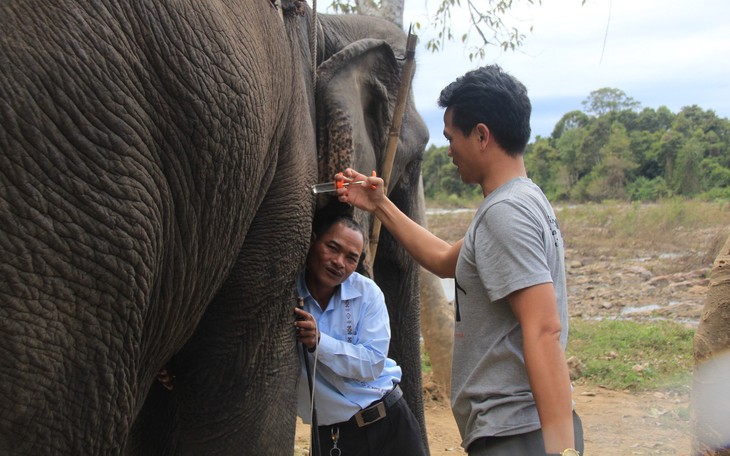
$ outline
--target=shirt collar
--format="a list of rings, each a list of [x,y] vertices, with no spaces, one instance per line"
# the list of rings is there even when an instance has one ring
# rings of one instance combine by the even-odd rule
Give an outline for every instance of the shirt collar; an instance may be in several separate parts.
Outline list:
[[[357,272],[353,272],[348,279],[343,282],[340,286],[340,296],[341,300],[355,299],[362,296],[361,291],[354,284],[355,278],[358,274]]]
[[[356,272],[349,276],[335,291],[333,296],[335,297],[339,295],[340,300],[354,299],[362,296],[361,291],[353,284],[356,275],[360,275]],[[304,269],[298,273],[297,279],[297,290],[298,296],[304,298],[312,296],[306,285]]]

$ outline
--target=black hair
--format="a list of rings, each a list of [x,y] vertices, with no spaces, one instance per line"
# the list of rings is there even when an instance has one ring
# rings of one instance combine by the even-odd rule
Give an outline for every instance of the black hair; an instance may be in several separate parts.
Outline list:
[[[531,134],[530,124],[531,105],[526,88],[519,80],[505,72],[498,65],[489,65],[466,73],[447,86],[441,91],[438,101],[439,106],[443,108],[451,108],[453,125],[459,129],[465,136],[469,136],[478,123],[484,123],[489,129],[491,136],[511,156],[523,154]]]
[[[313,232],[318,238],[328,231],[334,224],[341,223],[345,226],[360,233],[365,240],[365,235],[361,226],[351,215],[339,213],[341,214],[328,214],[327,216],[316,218],[313,225]]]
[[[362,235],[365,240],[365,232],[360,224],[354,219],[352,207],[338,202],[338,203],[329,205],[317,211],[314,215],[314,220],[312,223],[312,232],[318,237],[327,232],[336,223],[341,223],[347,227],[356,231]]]

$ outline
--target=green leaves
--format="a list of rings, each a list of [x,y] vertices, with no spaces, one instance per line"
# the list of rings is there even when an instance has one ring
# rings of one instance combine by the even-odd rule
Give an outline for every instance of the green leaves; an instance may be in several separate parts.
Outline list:
[[[469,50],[468,54],[470,61],[482,60],[486,57],[488,46],[500,47],[503,51],[514,51],[523,45],[526,35],[520,29],[508,25],[503,19],[515,4],[521,3],[510,0],[504,0],[485,2],[466,1],[463,5],[460,0],[441,0],[435,13],[430,20],[430,28],[438,31],[436,38],[429,39],[426,43],[426,48],[432,52],[442,51],[448,41],[454,41],[454,37],[452,11],[456,8],[465,8],[468,15],[470,25],[467,31],[460,34],[459,39]],[[541,0],[522,0],[529,5],[541,4]],[[477,44],[470,44],[473,37]],[[531,26],[528,32],[532,32]]]
[[[437,200],[445,204],[449,204],[461,202],[476,201],[480,200],[482,196],[480,187],[476,185],[467,185],[462,182],[457,169],[452,163],[447,154],[449,148],[445,147],[437,147],[432,145],[425,153],[422,167],[422,171],[424,188],[424,194],[428,199]]]
[[[551,199],[579,202],[600,202],[608,199],[650,201],[671,196],[712,199],[726,199],[730,192],[730,120],[718,118],[714,112],[694,106],[685,107],[676,115],[664,106],[657,109],[647,108],[637,111],[640,103],[616,88],[603,88],[592,92],[583,104],[585,111],[572,111],[564,115],[558,122],[549,138],[538,137],[528,148],[525,159],[529,174]],[[547,149],[553,149],[555,153],[545,154]]]
[[[610,112],[638,109],[641,103],[626,95],[622,90],[614,88],[601,88],[590,93],[587,99],[582,102],[585,112],[599,116],[605,115]]]

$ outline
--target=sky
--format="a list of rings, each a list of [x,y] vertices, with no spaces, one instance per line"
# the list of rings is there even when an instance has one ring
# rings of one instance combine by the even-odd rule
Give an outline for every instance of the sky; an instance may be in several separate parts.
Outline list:
[[[532,138],[549,136],[555,125],[566,112],[584,109],[581,103],[592,91],[607,87],[619,89],[646,108],[665,106],[676,114],[685,106],[696,105],[723,118],[730,116],[730,0],[587,0],[583,6],[580,0],[544,0],[542,5],[518,5],[505,18],[505,22],[516,27],[527,36],[518,51],[502,51],[499,47],[489,46],[484,61],[469,61],[469,49],[459,41],[447,44],[445,50],[435,54],[425,49],[425,43],[436,33],[429,25],[429,10],[435,10],[441,0],[406,0],[403,26],[420,21],[419,43],[416,53],[417,65],[412,87],[417,109],[429,127],[431,145],[447,146],[443,133],[443,111],[436,102],[441,89],[467,71],[494,62],[524,83],[532,102]],[[469,21],[464,8],[452,13],[454,35],[458,37],[468,30]],[[473,0],[478,4],[488,0]]]

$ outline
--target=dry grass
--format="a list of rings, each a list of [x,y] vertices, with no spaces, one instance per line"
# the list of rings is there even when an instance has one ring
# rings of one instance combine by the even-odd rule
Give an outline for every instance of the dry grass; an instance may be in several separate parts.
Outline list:
[[[557,216],[568,248],[596,258],[603,256],[622,258],[637,258],[648,252],[663,252],[669,260],[663,273],[692,270],[711,264],[730,232],[730,204],[679,200],[669,200],[664,202],[648,204],[637,204],[610,202],[603,204],[589,204],[556,206]],[[428,213],[428,227],[438,236],[450,242],[454,242],[463,236],[476,209],[471,208],[460,212]]]
[[[455,212],[435,213],[428,213],[427,217],[428,223],[428,228],[438,237],[452,243],[457,241],[463,237],[476,209],[454,209]]]
[[[666,257],[665,270],[656,272],[671,273],[696,269],[710,265],[730,232],[730,208],[729,204],[678,200],[669,200],[660,203],[648,204],[609,203],[600,205],[590,204],[558,208],[558,217],[568,247],[583,252],[595,251],[597,256],[604,255],[619,258],[634,258],[644,256],[649,252],[661,252]]]

